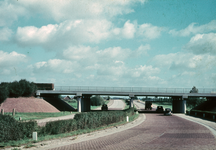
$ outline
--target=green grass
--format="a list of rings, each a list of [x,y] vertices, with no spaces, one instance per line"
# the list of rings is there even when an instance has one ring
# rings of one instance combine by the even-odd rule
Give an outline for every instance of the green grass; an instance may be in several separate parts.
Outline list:
[[[70,115],[73,113],[77,113],[78,112],[72,112],[72,113],[70,112],[65,112],[49,113],[44,113],[40,112],[36,113],[21,113],[17,112],[14,117],[16,120],[20,120],[19,119],[21,116],[22,120],[29,120],[42,119],[52,117],[56,117]],[[7,115],[11,115],[12,117],[12,113],[4,113]]]
[[[69,133],[65,133],[56,135],[50,135],[39,137],[38,136],[38,141],[34,141],[31,139],[25,139],[18,141],[10,141],[6,143],[0,143],[0,146],[4,146],[4,148],[9,147],[20,147],[22,145],[26,145],[28,147],[32,147],[35,145],[32,143],[35,143],[49,140],[62,138],[67,137],[75,136],[74,137],[72,140],[75,140],[77,138],[76,135],[84,134],[86,133],[90,133],[94,131],[105,130],[103,129],[111,128],[117,126],[122,125],[127,123],[125,117],[125,120],[120,122],[111,124],[107,126],[104,126],[93,129],[79,130],[74,131]],[[138,118],[139,114],[135,114],[129,118],[129,122],[131,122],[136,119]]]
[[[77,109],[77,101],[75,100],[71,101],[65,101],[74,108]],[[91,110],[95,109],[99,107],[101,107],[101,105],[99,106],[91,106]],[[103,103],[108,104],[109,102],[109,100],[107,100]]]

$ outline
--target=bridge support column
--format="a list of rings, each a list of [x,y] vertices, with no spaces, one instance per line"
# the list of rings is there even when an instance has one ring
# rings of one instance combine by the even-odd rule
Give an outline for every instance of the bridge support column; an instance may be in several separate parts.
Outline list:
[[[91,102],[90,99],[91,95],[85,95],[81,96],[83,95],[79,93],[78,95],[77,93],[78,98],[77,96],[77,111],[80,112],[87,112],[91,110],[91,105],[90,107]]]
[[[133,104],[134,94],[129,94],[130,99],[130,103],[129,108],[133,107]]]
[[[172,105],[172,112],[175,113],[186,113],[186,100],[182,99],[182,97],[172,97],[173,100]]]

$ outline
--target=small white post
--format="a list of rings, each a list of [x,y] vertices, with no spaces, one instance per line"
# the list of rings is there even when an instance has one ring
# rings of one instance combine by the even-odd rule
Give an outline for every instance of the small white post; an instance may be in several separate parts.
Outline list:
[[[213,120],[215,120],[215,115],[213,115]]]
[[[33,132],[33,140],[36,141],[37,141],[37,132]]]
[[[129,117],[127,115],[126,119],[128,123],[129,121]]]
[[[203,113],[203,117],[205,118],[205,113]]]

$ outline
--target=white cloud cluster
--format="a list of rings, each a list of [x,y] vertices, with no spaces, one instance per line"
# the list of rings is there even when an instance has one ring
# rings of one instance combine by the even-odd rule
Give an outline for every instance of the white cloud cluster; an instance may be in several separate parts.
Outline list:
[[[15,39],[19,45],[25,46],[32,45],[40,45],[44,47],[51,47],[51,48],[55,47],[59,45],[66,45],[64,46],[72,45],[76,45],[82,43],[98,43],[100,40],[105,39],[109,36],[109,29],[110,29],[112,25],[109,21],[105,20],[76,20],[74,21],[64,21],[63,23],[57,24],[54,25],[50,24],[46,26],[41,26],[43,27],[39,28],[32,26],[22,27],[18,27]]]
[[[215,56],[209,55],[210,54],[196,55],[191,53],[187,53],[177,52],[179,53],[174,53],[159,55],[155,56],[153,59],[154,64],[160,68],[164,68],[172,70],[187,71],[196,71],[198,70],[202,72],[203,71],[207,71],[212,69],[216,65],[216,61]]]
[[[27,60],[27,56],[23,54],[20,54],[14,51],[10,53],[6,52],[0,50],[0,67],[16,66],[18,64],[22,62],[26,62]]]
[[[76,1],[78,0],[67,0],[63,1],[55,0],[49,1],[51,0],[45,0],[41,1],[35,0],[28,1],[30,0],[23,0],[15,1],[5,0],[0,2],[0,8],[1,6],[0,12],[1,16],[0,17],[0,26],[5,26],[11,24],[20,17],[31,17],[38,14],[45,16],[49,18],[51,17],[52,18],[56,21],[60,22],[66,20],[89,19],[100,19],[109,18],[117,15],[121,15],[130,13],[135,11],[130,7],[133,5],[137,3],[141,3],[142,4],[146,1],[144,0],[135,1],[131,0],[114,0],[116,1],[108,0],[93,0],[89,1],[83,0]]]
[[[165,28],[154,26],[151,24],[145,23],[147,24],[143,24],[138,27],[138,31],[137,32],[138,36],[143,37],[145,40],[145,38],[149,39],[153,39],[158,38],[161,34],[162,31],[166,30]]]
[[[77,20],[73,21],[65,21],[59,24],[50,24],[46,26],[42,26],[41,28],[33,27],[35,26],[18,27],[15,37],[15,41],[22,46],[29,46],[40,45],[46,48],[51,49],[58,47],[63,47],[65,48],[72,45],[78,45],[86,43],[98,43],[102,40],[111,39],[131,39],[137,36],[143,39],[153,39],[159,37],[162,30],[160,27],[155,26],[148,24],[136,25],[136,22],[132,23],[131,24],[129,20],[125,22],[124,26],[121,28],[115,28],[113,24],[107,20]]]
[[[82,46],[82,45],[70,47],[62,52],[62,58],[65,59],[75,61],[79,61],[82,63],[93,64],[97,63],[98,64],[105,64],[116,63],[116,61],[121,62],[122,62],[131,57],[135,57],[148,54],[147,53],[147,50],[150,50],[150,45],[148,44],[144,45],[142,45],[136,50],[124,49],[120,47],[113,47],[107,48],[103,50],[98,50],[98,48],[92,48],[89,46]]]
[[[34,74],[43,73],[47,72],[52,74],[53,73],[61,73],[66,74],[74,72],[74,68],[75,70],[78,66],[79,67],[77,63],[75,62],[65,60],[57,59],[49,59],[51,60],[36,63],[33,65],[29,65],[28,68],[32,70]]]
[[[189,42],[184,46],[184,48],[186,51],[193,52],[195,54],[205,54],[207,53],[212,55],[216,55],[216,33],[211,33],[207,34],[197,34],[191,38]]]
[[[163,80],[156,76],[160,73],[160,69],[152,66],[142,65],[134,67],[128,67],[125,62],[133,55],[135,56],[137,52],[141,55],[146,53],[146,49],[150,49],[150,45],[141,45],[138,49],[133,51],[129,49],[123,49],[120,47],[111,47],[103,50],[99,50],[96,48],[92,48],[88,46],[87,47],[83,46],[77,46],[71,47],[63,51],[62,56],[58,57],[62,59],[51,59],[47,61],[35,63],[34,65],[29,65],[29,69],[33,71],[34,74],[41,73],[49,72],[49,74],[61,73],[64,74],[73,74],[74,77],[81,78],[90,78],[88,79],[103,78],[107,80],[120,80],[124,81],[124,79],[128,79],[132,80],[133,79],[147,82],[146,78],[151,79],[157,79],[157,81]]]
[[[175,36],[188,36],[201,33],[205,33],[213,31],[216,31],[216,20],[213,20],[207,24],[202,25],[198,26],[194,26],[198,23],[192,23],[187,27],[184,29],[177,31],[174,29],[175,30],[170,30],[169,33]]]

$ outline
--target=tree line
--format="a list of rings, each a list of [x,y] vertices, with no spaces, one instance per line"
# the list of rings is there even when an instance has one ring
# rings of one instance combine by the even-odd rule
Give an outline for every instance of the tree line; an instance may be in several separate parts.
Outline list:
[[[36,91],[37,89],[37,85],[36,87],[35,83],[27,81],[28,80],[22,79],[20,81],[8,82],[2,82],[0,85],[0,104],[3,103],[8,97],[12,98],[10,97],[29,97],[33,95]]]

